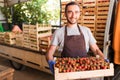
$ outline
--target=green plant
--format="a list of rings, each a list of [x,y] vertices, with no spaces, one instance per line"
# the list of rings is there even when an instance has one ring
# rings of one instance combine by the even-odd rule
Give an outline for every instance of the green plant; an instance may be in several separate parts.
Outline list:
[[[4,15],[5,16],[8,23],[12,23],[12,16],[10,12],[10,8],[5,6],[3,7],[0,6],[0,9],[1,11]]]
[[[30,0],[32,1],[28,1],[24,3],[15,4],[15,5],[11,7],[12,11],[13,10],[12,14],[13,13],[11,16],[10,9],[10,7],[2,7],[3,10],[2,11],[5,16],[7,19],[9,23],[19,24],[26,23],[32,24],[41,23],[50,23],[50,21],[55,20],[56,20],[60,17],[57,15],[61,15],[59,13],[59,9],[56,9],[55,12],[48,10],[48,7],[52,7],[53,5],[52,6],[48,6],[46,3],[49,1],[47,0]],[[58,4],[57,1],[58,0],[55,0],[56,4]]]

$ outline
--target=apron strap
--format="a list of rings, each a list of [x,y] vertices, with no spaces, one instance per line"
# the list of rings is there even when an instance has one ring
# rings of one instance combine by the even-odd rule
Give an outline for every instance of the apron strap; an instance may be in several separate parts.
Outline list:
[[[65,27],[65,31],[64,40],[66,35],[67,37],[67,24]],[[81,35],[82,33],[82,32],[78,24],[77,25],[78,29],[80,33]]]

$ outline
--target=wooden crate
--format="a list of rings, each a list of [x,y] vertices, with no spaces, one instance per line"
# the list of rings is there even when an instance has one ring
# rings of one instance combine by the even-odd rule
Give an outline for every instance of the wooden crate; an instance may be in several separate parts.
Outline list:
[[[90,6],[95,6],[96,4],[96,0],[83,0],[83,6],[92,7]]]
[[[81,14],[78,21],[79,22],[77,23],[82,25],[83,21],[82,17],[83,19],[83,16]]]
[[[110,0],[97,0],[97,6],[109,6]]]
[[[4,43],[6,44],[13,45],[16,43],[15,38],[11,38],[13,39],[4,39]]]
[[[99,48],[103,49],[104,39],[105,27],[106,27],[107,15],[105,14],[101,15],[99,13],[96,19],[96,27],[95,31],[96,29],[95,36],[95,37],[97,41],[97,46],[98,44]]]
[[[39,46],[37,45],[30,45],[30,47],[29,47],[31,50],[40,51],[39,48]]]
[[[95,29],[95,16],[83,16],[83,20],[82,25],[87,27],[90,28],[90,29],[94,35]]]
[[[106,23],[107,19],[107,16],[97,16],[96,21],[96,23]],[[97,27],[97,26],[96,25],[96,27]]]
[[[43,37],[52,35],[52,33],[50,29],[49,31],[48,31],[45,33],[40,34],[37,36],[42,37]]]
[[[17,33],[16,36],[16,40],[15,45],[18,46],[23,47],[23,33]]]
[[[93,78],[100,77],[109,76],[113,76],[114,74],[114,70],[112,62],[110,65],[110,69],[105,69],[95,70],[85,71],[73,72],[63,73],[59,73],[59,72],[58,68],[54,67],[55,71],[55,80],[66,80],[79,79]]]
[[[82,12],[83,15],[95,15],[96,13],[96,7],[95,6],[93,7],[83,7]]]
[[[24,24],[22,25],[23,31],[28,30],[29,30],[29,25],[28,24]]]
[[[31,44],[38,45],[39,44],[39,40],[35,38],[36,39],[32,38],[29,38],[30,45]]]
[[[37,37],[30,36],[29,38],[29,42],[30,46],[29,44],[30,47],[29,48],[36,51],[39,51],[39,37],[35,36]]]
[[[30,43],[30,44],[29,48],[36,51],[40,51],[39,46],[40,45],[36,43],[34,44]]]
[[[4,43],[4,36],[5,32],[0,32],[0,43]]]
[[[23,42],[23,47],[28,48],[30,48],[30,44],[26,42]]]
[[[49,36],[45,37],[39,38],[40,44],[40,51],[43,51],[41,52],[46,53],[47,52],[50,45],[51,40],[50,39],[51,36]]]
[[[48,46],[46,45],[40,45],[40,51],[44,54],[46,54],[48,50]]]
[[[29,36],[25,36],[23,33],[23,47],[28,48],[30,47],[30,43]]]
[[[37,23],[36,25],[32,25],[28,24],[30,25],[24,24],[23,25],[23,29],[24,27],[23,32],[23,47],[24,47],[37,51],[39,51],[39,37],[43,37],[52,35],[52,26],[49,24],[39,24]]]
[[[10,68],[9,67],[0,65],[0,80],[13,80],[14,69]]]
[[[4,35],[4,43],[7,44],[11,45],[15,44],[16,37],[15,39],[16,34],[12,32],[6,32]]]
[[[108,14],[109,6],[110,0],[97,0],[97,14],[103,15],[104,14]]]
[[[37,37],[43,37],[47,36],[52,35],[52,29],[51,25],[45,24],[38,24],[34,25],[30,25],[29,32],[29,34],[34,36]]]
[[[4,38],[10,39],[11,38],[15,38],[16,34],[12,32],[7,32],[4,34]]]
[[[93,16],[83,16],[83,23],[95,23],[95,18],[97,17]]]
[[[106,14],[107,16],[109,7],[99,7],[101,8],[97,8],[97,14],[101,15]]]
[[[98,45],[100,49],[103,49],[104,39],[104,31],[100,32],[97,32],[95,35],[95,37],[97,41],[97,45]],[[98,28],[98,30],[99,30],[99,29]]]
[[[65,13],[61,13],[61,16],[62,20],[66,20]]]

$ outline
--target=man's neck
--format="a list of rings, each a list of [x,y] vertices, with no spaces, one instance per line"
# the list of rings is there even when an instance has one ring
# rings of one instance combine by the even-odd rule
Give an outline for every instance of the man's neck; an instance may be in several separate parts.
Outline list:
[[[75,24],[69,24],[68,22],[67,27],[71,28],[74,27],[78,26],[77,25],[77,23]]]

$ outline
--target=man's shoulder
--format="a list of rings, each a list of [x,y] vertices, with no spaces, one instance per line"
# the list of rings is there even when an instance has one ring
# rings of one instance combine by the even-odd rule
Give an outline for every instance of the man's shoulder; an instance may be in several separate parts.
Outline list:
[[[64,27],[60,27],[60,28],[55,30],[54,35],[58,36],[62,36],[60,35],[64,34],[64,30],[65,28]]]
[[[79,27],[83,30],[90,30],[90,28],[87,28],[89,27],[79,25]]]
[[[65,27],[60,27],[60,28],[56,30],[56,32],[60,32],[60,33],[64,31],[65,29]]]

